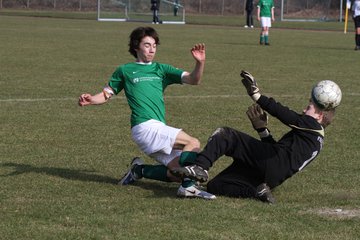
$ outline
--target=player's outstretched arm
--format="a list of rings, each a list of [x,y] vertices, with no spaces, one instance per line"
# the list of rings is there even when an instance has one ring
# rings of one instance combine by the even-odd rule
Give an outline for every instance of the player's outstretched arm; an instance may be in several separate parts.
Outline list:
[[[268,125],[268,116],[266,112],[257,104],[253,104],[253,105],[249,107],[246,113],[253,127],[258,133],[260,137],[263,142],[274,143],[275,143],[275,141],[267,127]]]
[[[240,75],[243,79],[242,78],[242,83],[246,89],[249,96],[256,102],[260,97],[261,96],[260,91],[257,85],[257,83],[255,79],[252,75],[252,74],[246,71],[242,70],[242,71],[240,74]]]
[[[247,111],[246,112],[247,115],[254,129],[259,132],[259,131],[263,131],[267,128],[268,122],[268,116],[266,112],[264,112],[262,108],[257,104],[252,104],[254,105],[249,106]]]
[[[102,104],[106,102],[107,102],[108,99],[105,98],[105,94],[103,92],[93,95],[87,93],[83,94],[80,95],[78,102],[79,106],[96,105]]]
[[[195,60],[195,66],[194,70],[190,73],[185,73],[183,77],[183,82],[189,84],[193,85],[197,85],[200,84],[204,69],[205,65],[206,55],[206,51],[205,44],[203,43],[199,43],[194,45],[191,49],[191,53],[193,57]]]

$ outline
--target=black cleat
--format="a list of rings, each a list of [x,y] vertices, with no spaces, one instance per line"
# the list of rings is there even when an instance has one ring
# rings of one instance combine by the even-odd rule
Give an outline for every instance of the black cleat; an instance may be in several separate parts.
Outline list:
[[[272,204],[276,203],[275,202],[275,198],[273,196],[269,187],[266,183],[263,183],[259,185],[256,190],[256,198],[260,200],[261,201],[266,202]]]
[[[183,178],[187,177],[194,180],[201,182],[206,182],[208,179],[208,172],[201,167],[197,165],[191,165],[183,167],[171,170],[171,173],[176,176],[179,177]]]

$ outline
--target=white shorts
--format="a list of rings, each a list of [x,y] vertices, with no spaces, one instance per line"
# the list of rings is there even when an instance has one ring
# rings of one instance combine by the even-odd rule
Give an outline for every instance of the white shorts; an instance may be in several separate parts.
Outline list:
[[[271,27],[271,18],[269,17],[261,17],[260,19],[261,23],[261,27]]]
[[[180,155],[182,151],[173,149],[177,135],[183,129],[180,129],[168,126],[161,122],[156,120],[149,120],[135,126],[131,129],[132,137],[134,141],[144,153],[151,157],[155,159],[160,163],[167,166],[169,162]]]

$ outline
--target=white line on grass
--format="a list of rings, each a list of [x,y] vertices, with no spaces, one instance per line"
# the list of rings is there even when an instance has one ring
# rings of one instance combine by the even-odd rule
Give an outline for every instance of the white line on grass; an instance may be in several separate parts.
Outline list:
[[[57,101],[76,101],[79,99],[77,98],[66,97],[64,98],[36,98],[16,99],[0,99],[0,102],[38,102]],[[207,98],[233,98],[246,96],[248,95],[241,94],[237,95],[208,95],[190,96],[186,95],[174,96],[165,96],[166,99],[187,98],[198,98],[202,99]],[[111,99],[125,99],[125,97],[123,96],[116,96]],[[281,96],[285,96],[287,95],[283,95]],[[294,95],[290,96],[293,97]]]
[[[77,98],[69,97],[66,97],[62,98],[34,98],[14,99],[0,99],[0,102],[39,102],[60,101],[77,101]],[[197,98],[201,99],[210,98],[234,98],[248,96],[244,94],[239,94],[237,95],[200,95],[196,96],[192,95],[169,96],[165,96],[166,99],[187,98]],[[305,97],[307,96],[303,94],[291,95],[284,94],[278,95],[274,95],[270,94],[267,96],[278,97]],[[346,96],[360,96],[360,93],[346,93]],[[112,99],[125,99],[125,97],[123,96],[116,96]]]

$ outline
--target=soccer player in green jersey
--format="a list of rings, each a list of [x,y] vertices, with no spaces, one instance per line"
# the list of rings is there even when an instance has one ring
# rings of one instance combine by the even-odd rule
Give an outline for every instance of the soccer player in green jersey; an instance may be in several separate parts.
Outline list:
[[[193,163],[200,148],[199,140],[187,134],[181,129],[168,126],[165,120],[165,108],[163,92],[170,84],[185,84],[196,85],[200,84],[204,69],[206,57],[204,44],[197,44],[191,48],[191,53],[195,61],[195,66],[191,73],[167,64],[158,63],[153,61],[160,41],[157,31],[150,27],[140,27],[133,30],[130,36],[129,52],[135,57],[136,61],[119,66],[112,75],[108,83],[101,92],[94,95],[86,93],[79,97],[79,106],[96,105],[105,103],[113,96],[124,90],[131,112],[131,128],[132,138],[143,152],[157,161],[161,165],[146,165],[138,156],[132,160],[130,169],[118,183],[122,185],[128,185],[142,178],[146,178],[168,182],[181,182],[177,195],[181,197],[196,197],[214,200],[215,196],[199,189],[196,185],[194,180],[188,179],[181,179],[171,174],[169,170]]]
[[[275,21],[274,14],[274,5],[273,0],[259,0],[257,7],[257,16],[258,22],[259,20],[261,24],[260,43],[261,45],[265,44],[266,45],[270,45],[269,40],[269,30],[271,26],[271,21]]]

